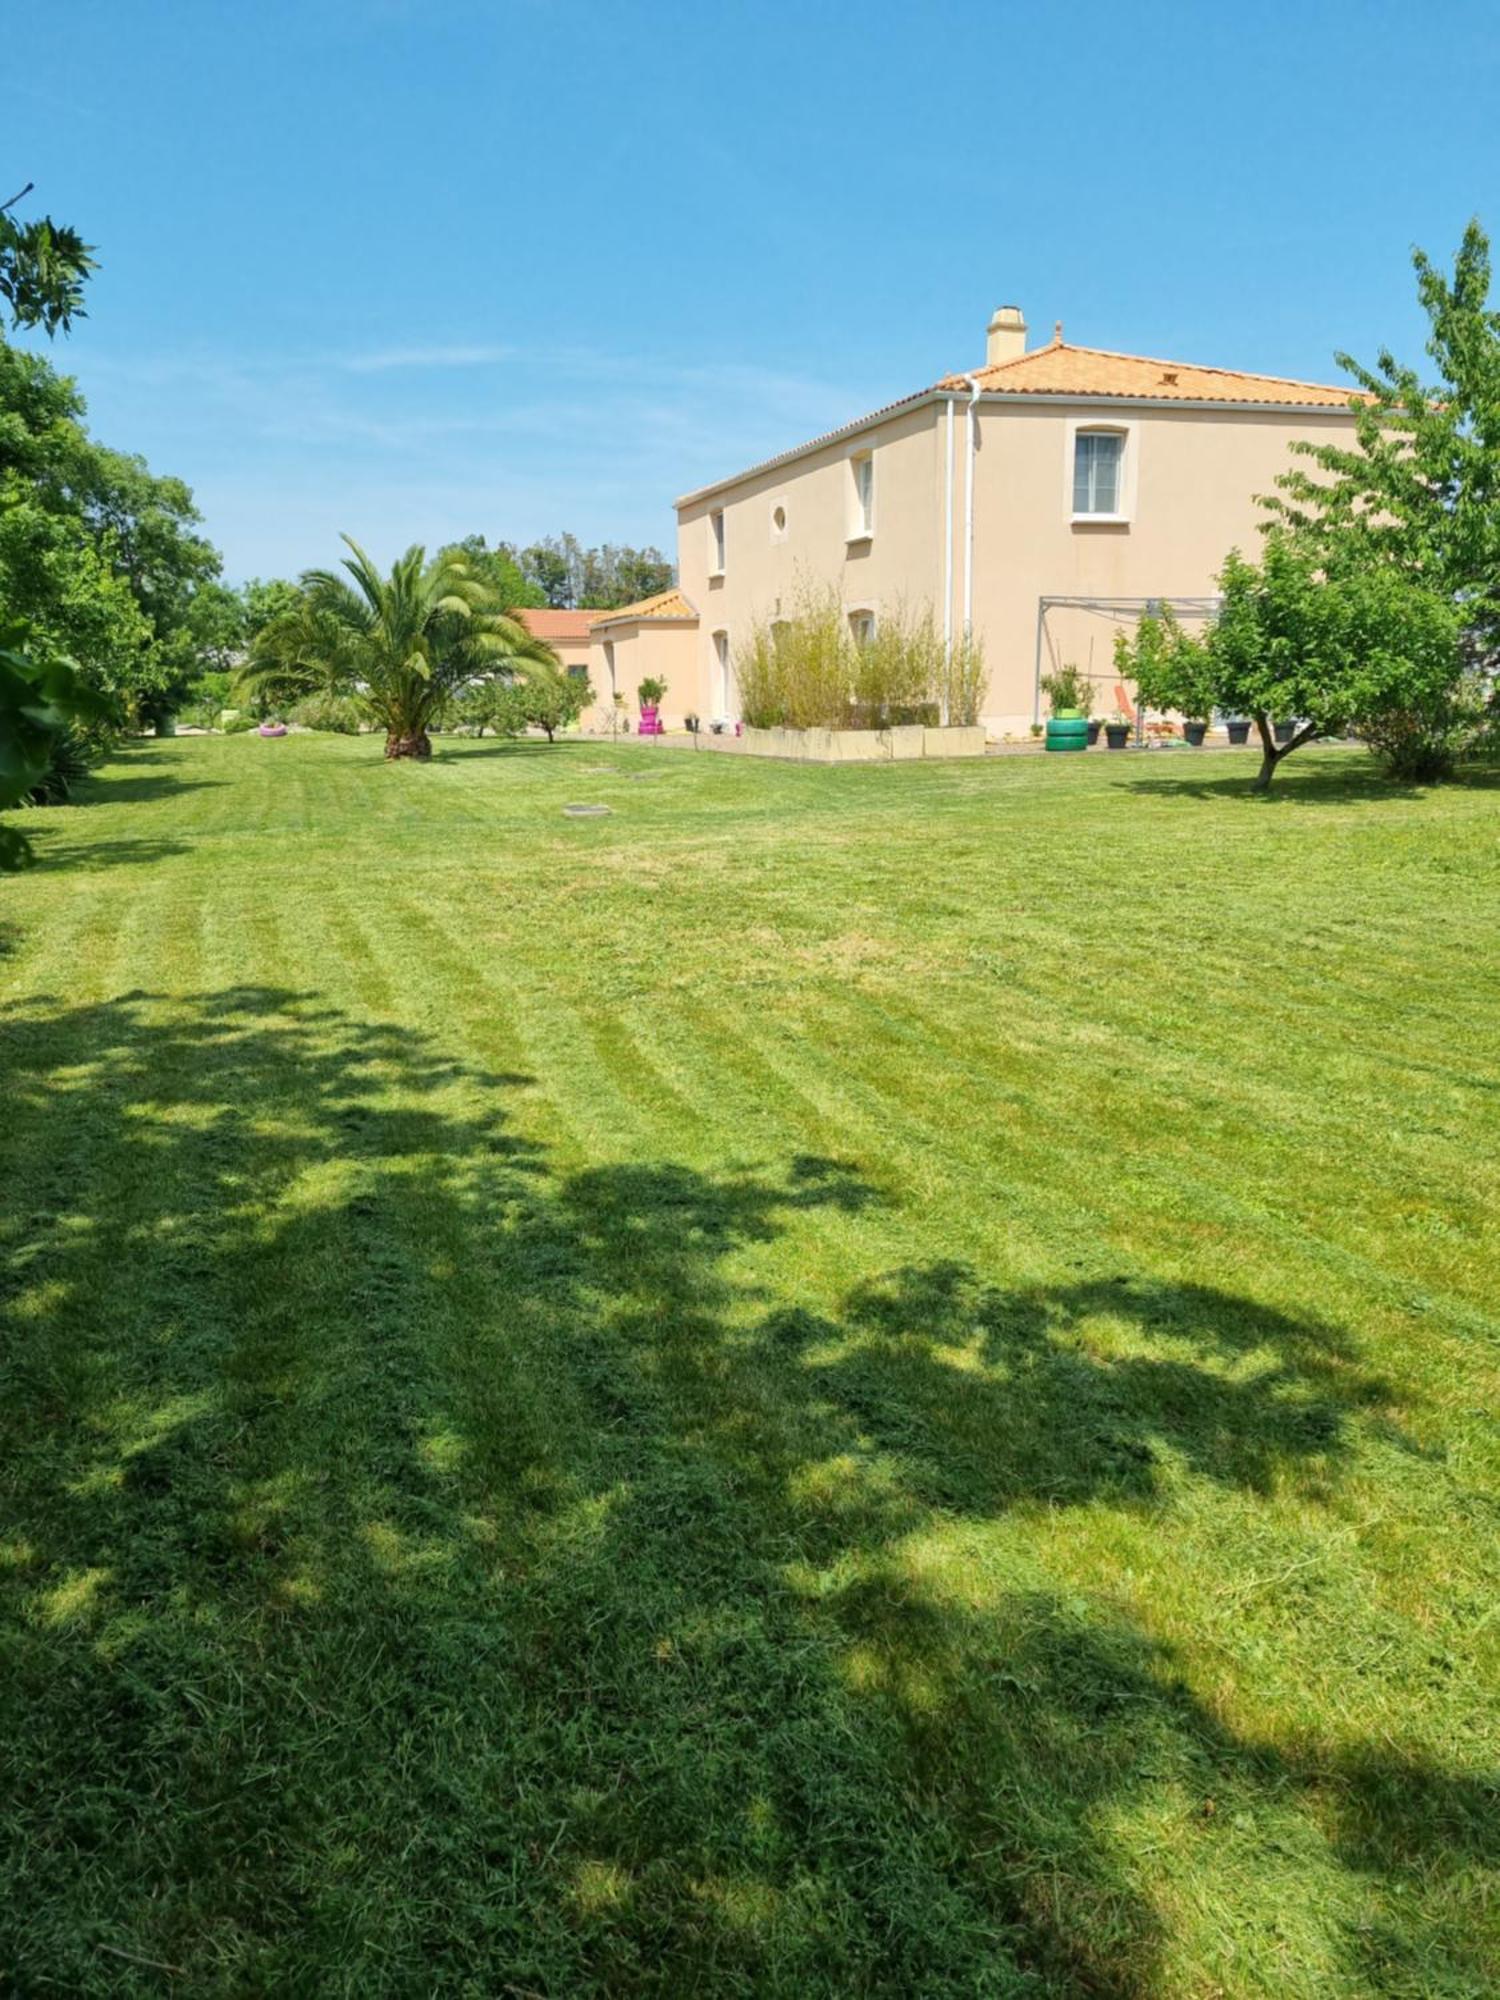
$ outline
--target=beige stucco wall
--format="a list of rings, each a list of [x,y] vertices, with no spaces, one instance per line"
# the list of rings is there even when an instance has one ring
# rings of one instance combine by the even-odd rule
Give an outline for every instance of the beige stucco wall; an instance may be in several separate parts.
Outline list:
[[[682,729],[684,716],[691,711],[705,717],[699,690],[697,648],[698,632],[692,625],[646,621],[623,624],[592,635],[589,650],[589,674],[597,704],[580,719],[585,730],[609,730],[615,691],[625,696],[625,712],[633,731],[639,719],[638,684],[647,676],[666,680],[667,691],[660,705],[663,724],[670,730]]]
[[[1208,596],[1229,549],[1256,550],[1263,513],[1256,503],[1289,464],[1292,439],[1347,436],[1353,419],[1343,411],[1267,412],[1180,408],[1162,404],[1113,407],[1094,399],[1050,403],[981,400],[974,470],[973,624],[985,647],[990,684],[981,712],[993,735],[1024,734],[1032,720],[1039,596]],[[727,710],[713,644],[716,631],[728,632],[731,655],[754,621],[792,614],[801,580],[836,586],[849,610],[931,605],[942,622],[947,405],[939,400],[679,507],[679,570],[682,588],[701,613],[694,648],[692,701],[706,720]],[[1072,520],[1073,439],[1080,425],[1124,430],[1128,521],[1110,526]],[[1104,617],[1057,608],[1048,614],[1044,665],[1067,658],[1093,672],[1099,686],[1096,714],[1113,709],[1112,626]],[[962,627],[966,549],[964,512],[966,418],[961,397],[954,412],[951,627]],[[875,451],[875,533],[868,542],[849,542],[853,453]],[[725,574],[712,575],[710,513],[722,508],[725,518]],[[784,532],[772,520],[778,505],[786,511]]]
[[[942,469],[936,454],[939,437],[928,411],[915,411],[867,429],[778,469],[763,472],[718,495],[679,510],[678,554],[680,586],[701,614],[695,661],[704,720],[739,717],[731,686],[727,703],[717,662],[715,633],[727,632],[731,659],[755,622],[793,613],[802,583],[836,586],[849,610],[890,608],[903,595],[913,604],[940,597]],[[871,448],[875,454],[874,534],[869,540],[849,540],[855,514],[851,457]],[[710,514],[722,506],[725,517],[725,565],[722,577],[712,575]],[[778,505],[786,510],[785,530],[778,530],[773,517]]]
[[[974,623],[985,645],[990,681],[984,714],[994,733],[1023,733],[1033,716],[1038,596],[1171,597],[1212,595],[1223,559],[1232,547],[1254,555],[1266,513],[1256,503],[1293,461],[1289,447],[1294,438],[1331,438],[1348,433],[1353,420],[1339,412],[1302,416],[1147,407],[1120,410],[1010,404],[981,408],[975,483]],[[1079,425],[1118,427],[1126,432],[1127,523],[1108,525],[1073,521],[1071,492],[1074,440]],[[1043,668],[1068,658],[1092,673],[1097,687],[1096,714],[1114,709],[1113,625],[1107,618],[1068,608],[1053,608],[1047,615]]]
[[[548,642],[558,657],[565,671],[577,667],[588,669],[591,661],[591,645],[588,638],[578,640],[566,639],[553,639]]]

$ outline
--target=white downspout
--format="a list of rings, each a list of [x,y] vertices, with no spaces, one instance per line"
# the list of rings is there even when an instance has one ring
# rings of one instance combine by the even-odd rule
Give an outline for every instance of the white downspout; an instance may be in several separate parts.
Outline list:
[[[974,374],[963,376],[971,391],[967,406],[967,442],[965,484],[965,545],[963,631],[966,640],[971,634],[972,626],[974,523],[974,485],[977,433],[976,406],[982,390]]]
[[[950,395],[947,400],[945,473],[944,492],[944,620],[943,637],[945,666],[951,661],[953,613],[953,493],[955,442],[955,421],[954,398]],[[946,681],[940,719],[945,727],[949,721]]]
[[[955,441],[955,400],[950,396],[947,402],[944,531],[944,639],[945,657],[951,654],[953,613],[953,492]]]

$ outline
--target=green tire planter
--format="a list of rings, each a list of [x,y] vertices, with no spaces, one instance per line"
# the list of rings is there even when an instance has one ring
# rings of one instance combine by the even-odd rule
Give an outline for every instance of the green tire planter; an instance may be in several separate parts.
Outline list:
[[[1088,748],[1088,720],[1080,711],[1065,710],[1047,718],[1044,749],[1048,752],[1077,752]]]

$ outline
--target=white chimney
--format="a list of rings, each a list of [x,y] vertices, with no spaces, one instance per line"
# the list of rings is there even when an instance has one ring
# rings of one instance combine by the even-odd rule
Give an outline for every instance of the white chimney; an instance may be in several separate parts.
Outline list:
[[[1027,328],[1023,313],[1018,306],[1009,305],[998,308],[988,323],[986,365],[991,366],[1018,358],[1025,352]]]

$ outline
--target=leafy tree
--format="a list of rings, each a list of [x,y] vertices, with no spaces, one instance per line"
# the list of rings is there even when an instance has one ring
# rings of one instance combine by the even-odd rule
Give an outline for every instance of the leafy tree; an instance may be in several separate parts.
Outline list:
[[[1432,382],[1382,349],[1372,370],[1341,353],[1337,359],[1363,390],[1354,445],[1302,442],[1292,448],[1314,464],[1316,472],[1298,466],[1279,478],[1280,493],[1264,503],[1330,573],[1370,562],[1391,565],[1428,589],[1461,604],[1471,658],[1500,653],[1500,313],[1490,307],[1491,262],[1489,241],[1476,219],[1466,230],[1449,279],[1419,249],[1414,256],[1419,296],[1431,326],[1426,349],[1437,374]]]
[[[541,594],[535,601],[557,608],[615,608],[670,589],[675,579],[675,567],[658,549],[609,544],[587,549],[569,532],[519,548],[502,543],[499,550],[513,561],[524,579]]]
[[[506,612],[519,608],[533,608],[545,606],[549,602],[540,585],[523,571],[512,550],[504,543],[491,551],[483,534],[468,536],[442,550],[440,554],[457,556],[466,562],[472,574],[488,586],[492,594],[495,608]]]
[[[571,607],[579,602],[578,592],[581,582],[581,551],[574,537],[566,534],[560,538],[549,538],[517,551],[510,544],[501,544],[501,550],[513,559],[520,573],[540,595],[542,604],[555,608]]]
[[[558,730],[571,726],[596,697],[585,676],[538,671],[532,679],[525,681],[497,678],[471,684],[460,691],[445,709],[445,724],[473,730],[482,737],[487,729],[503,736],[520,736],[530,727],[540,727],[553,742]]]
[[[1220,575],[1223,608],[1201,642],[1162,620],[1142,620],[1135,643],[1121,654],[1122,669],[1148,705],[1204,714],[1214,708],[1255,719],[1263,758],[1253,789],[1265,791],[1283,759],[1317,737],[1353,728],[1382,750],[1397,775],[1424,777],[1440,773],[1468,716],[1459,645],[1459,612],[1451,602],[1388,565],[1323,576],[1312,558],[1284,535],[1271,536],[1259,567],[1232,553]],[[1275,742],[1275,719],[1298,721],[1287,744]]]
[[[495,605],[491,591],[460,558],[444,553],[429,562],[421,546],[410,547],[385,577],[356,543],[344,536],[351,554],[342,564],[345,575],[315,569],[304,573],[295,607],[262,628],[253,641],[246,682],[284,698],[323,691],[352,695],[386,734],[385,755],[390,759],[431,757],[429,728],[458,689],[497,673],[523,677],[557,670],[556,654]]]
[[[596,594],[584,596],[583,603],[609,608],[642,600],[668,591],[676,581],[675,565],[657,549],[606,545],[598,553],[600,564]]]
[[[568,730],[594,699],[594,692],[586,680],[577,674],[551,674],[545,678],[539,674],[537,679],[512,689],[519,697],[526,720],[539,730],[546,730],[546,741],[555,743],[559,730]]]
[[[46,217],[23,223],[9,212],[33,187],[30,182],[0,208],[0,292],[13,328],[41,327],[51,337],[60,326],[66,333],[75,317],[84,317],[83,288],[89,276],[97,267],[90,251],[77,232]]]
[[[82,686],[74,666],[38,637],[27,621],[10,614],[0,614],[0,811],[23,804],[46,778],[71,729],[94,716],[98,701]],[[15,872],[31,860],[30,844],[17,828],[0,826],[0,872]]]
[[[1210,720],[1217,707],[1230,707],[1234,713],[1244,712],[1220,700],[1216,679],[1217,667],[1210,653],[1207,636],[1195,637],[1186,632],[1168,606],[1157,613],[1148,613],[1140,619],[1132,639],[1117,628],[1114,640],[1114,667],[1119,680],[1135,682],[1140,699],[1148,706],[1175,710],[1190,720]]]
[[[283,579],[255,579],[248,580],[241,588],[239,594],[243,609],[243,626],[245,642],[250,643],[260,631],[275,620],[298,608],[301,595],[299,585],[294,581]]]
[[[109,697],[118,719],[156,720],[170,712],[215,646],[215,635],[199,623],[198,597],[216,578],[220,557],[196,530],[199,518],[186,485],[153,475],[141,459],[109,450],[88,435],[77,387],[39,357],[0,341],[0,600],[54,647],[74,658],[87,684]]]

